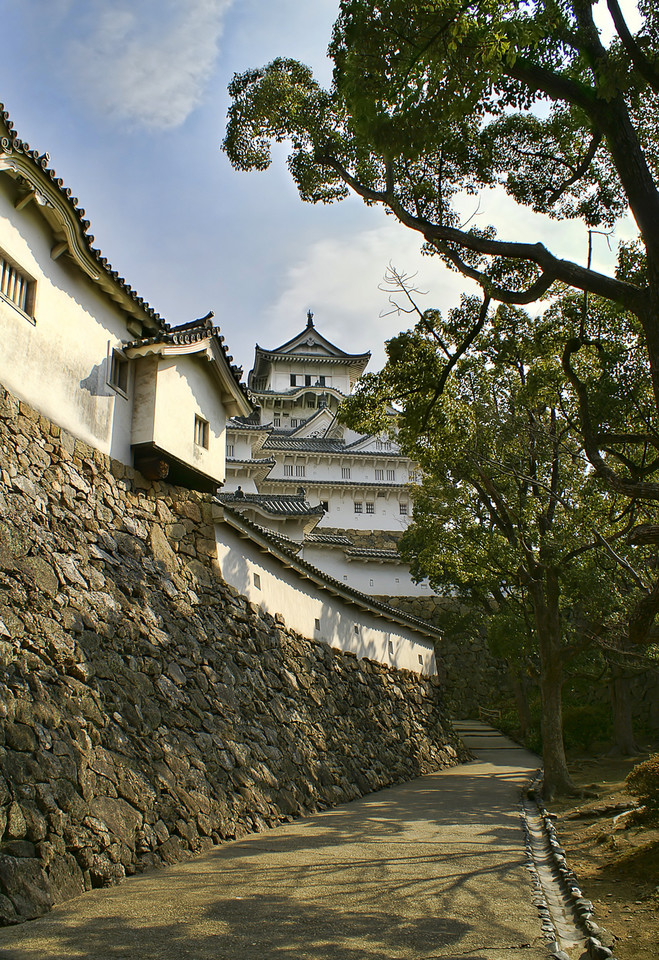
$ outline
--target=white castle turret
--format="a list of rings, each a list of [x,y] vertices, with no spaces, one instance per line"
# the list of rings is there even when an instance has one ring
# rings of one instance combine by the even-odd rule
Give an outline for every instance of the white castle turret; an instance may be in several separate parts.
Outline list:
[[[351,393],[370,360],[370,353],[348,354],[329,341],[315,327],[312,312],[307,313],[307,326],[296,336],[272,350],[256,346],[254,364],[247,380],[251,398],[258,410],[251,416],[227,421],[227,481],[221,498],[249,514],[252,520],[295,542],[300,555],[323,571],[374,596],[414,596],[431,594],[427,586],[412,584],[407,566],[401,563],[395,545],[411,519],[410,485],[416,481],[416,465],[401,453],[394,439],[355,433],[339,423],[337,414],[341,401]],[[234,492],[239,486],[241,495],[237,504]]]

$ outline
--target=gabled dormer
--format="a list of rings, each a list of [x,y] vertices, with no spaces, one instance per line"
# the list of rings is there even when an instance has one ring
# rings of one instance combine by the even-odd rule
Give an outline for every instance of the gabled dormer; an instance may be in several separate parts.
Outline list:
[[[316,413],[305,420],[294,430],[288,435],[292,438],[325,438],[333,425],[336,419],[335,415],[325,406],[318,409]]]
[[[255,395],[267,394],[290,395],[301,389],[310,388],[315,392],[325,391],[344,396],[349,394],[370,360],[370,352],[362,354],[348,354],[319,333],[313,322],[313,314],[309,311],[305,328],[293,338],[277,347],[269,350],[256,345],[254,366],[248,377],[248,386]]]
[[[135,366],[135,397],[132,422],[131,441],[135,464],[145,475],[153,479],[166,478],[172,482],[201,489],[214,490],[225,481],[226,423],[228,417],[248,416],[253,409],[240,379],[242,371],[231,364],[219,328],[213,325],[211,313],[202,319],[124,345],[123,353]]]

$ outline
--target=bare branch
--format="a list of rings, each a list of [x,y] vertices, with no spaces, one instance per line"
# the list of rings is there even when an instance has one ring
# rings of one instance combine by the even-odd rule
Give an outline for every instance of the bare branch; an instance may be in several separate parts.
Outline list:
[[[639,287],[583,267],[573,262],[556,258],[540,243],[529,243],[494,240],[452,227],[437,225],[422,217],[415,217],[397,200],[388,196],[386,192],[374,190],[365,186],[352,176],[340,161],[330,153],[316,153],[316,161],[334,169],[349,187],[365,200],[387,206],[404,225],[420,233],[426,241],[434,245],[445,243],[454,244],[468,250],[488,256],[502,257],[538,264],[546,278],[542,283],[546,290],[552,282],[557,280],[577,289],[586,290],[593,294],[621,304],[638,315],[646,305],[646,292]],[[491,290],[492,282],[488,279],[488,291],[494,299],[498,299],[498,294]]]
[[[579,351],[585,342],[576,338],[570,340],[565,346],[562,357],[562,367],[577,396],[579,407],[581,432],[584,440],[584,448],[588,459],[598,474],[613,491],[631,497],[659,501],[659,484],[646,481],[637,481],[620,476],[608,466],[602,455],[592,423],[588,398],[585,386],[578,377],[571,364],[571,356]]]
[[[567,189],[579,180],[586,172],[595,155],[598,148],[602,141],[602,135],[599,131],[593,134],[588,150],[581,162],[574,171],[573,175],[565,181],[551,193],[546,202],[549,204],[555,203]]]
[[[617,0],[607,0],[607,5],[619,37],[633,64],[640,74],[650,85],[655,92],[659,92],[659,72],[654,64],[648,60],[630,32],[619,6]]]
[[[640,576],[628,562],[625,558],[620,556],[613,548],[606,538],[601,535],[598,531],[594,531],[594,535],[598,543],[603,546],[612,558],[624,569],[625,569],[635,583],[644,593],[648,593],[648,588]]]
[[[490,302],[490,298],[486,296],[481,307],[477,321],[450,357],[443,369],[435,390],[421,421],[421,428],[425,429],[430,414],[435,404],[443,392],[445,385],[452,370],[483,328],[486,320]]]

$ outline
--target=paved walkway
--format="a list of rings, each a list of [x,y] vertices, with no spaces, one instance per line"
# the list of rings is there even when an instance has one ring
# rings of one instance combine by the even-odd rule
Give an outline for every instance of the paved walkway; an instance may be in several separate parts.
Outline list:
[[[0,960],[184,960],[432,960],[547,960],[525,860],[518,806],[520,788],[538,764],[537,758],[480,724],[464,730],[465,739],[478,755],[477,761],[379,792],[333,810],[219,847],[202,858],[130,879],[118,887],[94,891],[55,909],[49,916],[18,927],[0,929]]]

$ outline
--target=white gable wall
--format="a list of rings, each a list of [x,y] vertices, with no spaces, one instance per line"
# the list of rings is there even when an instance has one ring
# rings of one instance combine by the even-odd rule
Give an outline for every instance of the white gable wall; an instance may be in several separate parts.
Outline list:
[[[6,175],[0,175],[0,250],[36,282],[35,325],[5,299],[0,299],[0,330],[2,337],[0,356],[0,380],[13,394],[31,405],[72,434],[107,454],[124,462],[130,462],[130,434],[132,402],[107,385],[111,350],[127,337],[125,314],[97,290],[92,282],[64,256],[56,261],[51,259],[52,235],[33,203],[19,212],[14,209],[14,184]]]
[[[303,547],[300,556],[306,561],[340,582],[344,583],[368,596],[387,596],[424,597],[433,595],[433,591],[424,583],[414,584],[409,573],[409,565],[401,563],[354,560],[347,562],[342,548],[328,549],[309,541]],[[320,532],[320,528],[316,528],[316,532]]]
[[[153,440],[157,446],[207,475],[223,483],[225,473],[225,439],[226,417],[217,382],[210,371],[210,364],[193,355],[158,359],[155,416]],[[195,414],[209,422],[209,441],[207,449],[195,443]],[[204,369],[205,363],[209,369]]]
[[[411,519],[411,505],[406,490],[388,493],[380,497],[376,491],[353,490],[343,487],[318,487],[314,485],[306,488],[308,500],[313,503],[321,500],[327,502],[329,508],[321,520],[319,526],[366,531],[405,531]],[[408,514],[400,514],[400,501],[407,503]],[[373,504],[373,513],[366,512],[369,504]],[[361,512],[356,512],[354,504],[361,505]]]

